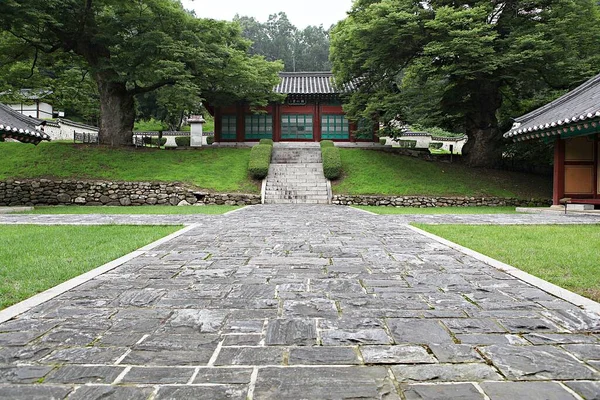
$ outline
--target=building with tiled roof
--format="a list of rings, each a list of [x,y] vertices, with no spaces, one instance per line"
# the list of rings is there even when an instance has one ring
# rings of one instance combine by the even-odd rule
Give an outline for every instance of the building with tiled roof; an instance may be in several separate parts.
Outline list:
[[[248,105],[240,104],[233,104],[229,106],[209,108],[215,119],[215,142],[250,142],[262,139],[271,139],[275,141],[319,141],[327,139],[337,141],[350,141],[355,140],[353,133],[356,129],[355,124],[348,120],[343,110],[340,96],[355,89],[355,84],[336,85],[332,72],[286,72],[280,74],[281,82],[273,89],[275,93],[287,95],[284,104],[272,103],[263,109],[261,114],[253,113]],[[368,140],[376,140],[374,135]]]
[[[573,90],[553,101],[527,114],[516,119],[512,128],[503,136],[514,141],[541,140],[554,143],[555,152],[554,157],[554,191],[553,200],[555,205],[559,204],[562,199],[567,199],[571,202],[600,207],[600,164],[599,160],[600,148],[600,75],[597,75]]]
[[[10,107],[0,103],[0,139],[14,139],[26,143],[30,143],[37,144],[43,140],[50,140],[50,137],[39,128],[44,125],[44,121],[21,114]]]

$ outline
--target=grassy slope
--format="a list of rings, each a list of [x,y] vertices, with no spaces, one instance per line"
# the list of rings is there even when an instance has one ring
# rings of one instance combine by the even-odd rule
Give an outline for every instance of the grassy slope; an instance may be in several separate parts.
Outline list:
[[[179,227],[139,226],[36,226],[32,225],[0,226],[0,235],[2,242],[0,249],[0,309],[18,302],[124,255],[173,232],[178,231]]]
[[[198,206],[188,207],[158,206],[129,207],[95,206],[67,206],[45,207],[36,207],[33,211],[21,213],[24,214],[130,214],[164,215],[171,214],[183,215],[190,214],[195,214],[216,215],[225,213],[240,208],[235,206],[223,206],[217,205],[215,206]]]
[[[354,207],[382,215],[399,214],[516,214],[515,207],[431,207],[425,208],[409,207],[359,206],[352,206]]]
[[[240,148],[208,148],[200,150],[164,150],[144,148],[128,148],[114,149],[102,146],[75,145],[68,143],[42,143],[36,147],[19,143],[0,143],[0,179],[13,178],[36,178],[101,179],[123,181],[178,181],[208,190],[219,192],[239,192],[258,193],[258,185],[248,177],[247,171],[250,149]]]
[[[430,225],[414,224],[420,228],[513,266],[562,287],[588,297],[596,301],[600,301],[600,233],[600,225],[560,225],[538,226],[483,226],[461,225]]]
[[[552,179],[534,175],[494,170],[472,169],[456,164],[428,162],[414,158],[384,152],[352,149],[341,149],[344,177],[333,186],[334,193],[362,195],[372,194],[393,195],[444,195],[467,196],[490,196],[532,198],[551,198]]]

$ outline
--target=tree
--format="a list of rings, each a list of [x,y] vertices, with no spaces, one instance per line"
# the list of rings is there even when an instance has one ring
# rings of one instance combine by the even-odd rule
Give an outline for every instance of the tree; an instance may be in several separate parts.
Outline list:
[[[204,99],[217,101],[225,96],[231,101],[246,99],[256,106],[265,105],[272,96],[272,88],[278,81],[277,73],[281,68],[280,64],[267,62],[261,57],[248,56],[249,41],[242,38],[238,24],[199,19],[184,10],[180,2],[173,0],[134,0],[128,1],[106,0],[5,0],[0,6],[0,27],[16,38],[11,53],[15,55],[14,62],[23,61],[32,56],[33,70],[41,55],[54,54],[66,54],[74,56],[85,65],[97,86],[100,105],[100,142],[114,146],[130,144],[135,116],[135,97],[174,85],[196,88],[196,102]]]
[[[507,115],[501,111],[507,97],[515,104],[539,95],[540,91],[565,91],[600,71],[600,58],[597,51],[600,46],[600,9],[593,0],[478,0],[464,1],[432,0],[425,2],[413,0],[356,0],[348,18],[337,25],[332,32],[332,59],[334,71],[339,82],[357,81],[360,89],[348,98],[346,108],[352,118],[379,118],[386,126],[397,117],[411,123],[424,123],[466,133],[469,139],[463,151],[466,161],[472,166],[497,166],[502,157],[502,130],[511,123],[498,117]]]
[[[233,20],[241,25],[243,36],[252,41],[251,54],[260,55],[271,61],[280,60],[284,63],[285,71],[328,71],[332,68],[328,60],[329,54],[329,33],[321,26],[307,26],[304,30],[300,30],[291,23],[285,13],[282,12],[270,15],[267,23],[261,23],[252,17],[236,16]]]

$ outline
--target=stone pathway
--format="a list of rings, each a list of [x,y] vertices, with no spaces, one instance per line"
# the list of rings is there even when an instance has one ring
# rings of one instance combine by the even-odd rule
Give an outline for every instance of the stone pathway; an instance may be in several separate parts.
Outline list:
[[[353,398],[398,399],[595,399],[600,392],[600,318],[501,272],[477,260],[409,230],[404,223],[408,217],[374,216],[345,207],[321,206],[265,206],[248,208],[226,216],[180,216],[204,222],[200,226],[0,326],[0,398],[139,399],[336,399]],[[533,216],[460,216],[461,221],[534,221]],[[598,222],[597,218],[567,216],[554,222]],[[157,216],[132,216],[129,221],[156,223]],[[3,216],[0,222],[25,222],[27,216]],[[30,216],[47,221],[62,219],[58,216]],[[81,223],[91,221],[82,216],[71,216]]]

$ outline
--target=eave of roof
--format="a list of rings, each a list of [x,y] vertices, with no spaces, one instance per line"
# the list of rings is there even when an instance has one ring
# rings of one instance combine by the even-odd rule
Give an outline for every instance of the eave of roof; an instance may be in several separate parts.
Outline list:
[[[503,137],[520,141],[572,133],[576,131],[584,132],[595,127],[600,119],[600,75],[597,75],[573,90],[553,101],[515,120],[515,124]]]

